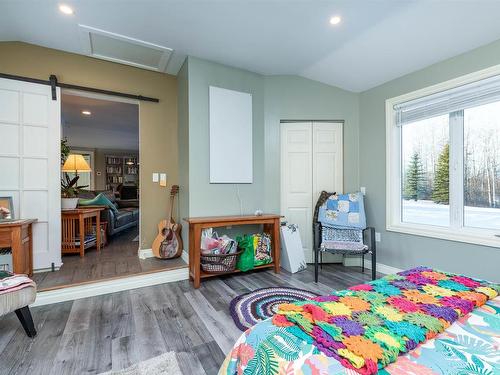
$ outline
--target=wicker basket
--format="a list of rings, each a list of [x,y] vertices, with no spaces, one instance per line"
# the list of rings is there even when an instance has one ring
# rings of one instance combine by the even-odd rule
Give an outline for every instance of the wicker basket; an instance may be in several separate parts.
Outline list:
[[[239,250],[238,252],[230,254],[220,254],[200,255],[200,263],[202,268],[204,272],[209,273],[225,273],[234,271],[235,269],[238,257],[245,250]]]

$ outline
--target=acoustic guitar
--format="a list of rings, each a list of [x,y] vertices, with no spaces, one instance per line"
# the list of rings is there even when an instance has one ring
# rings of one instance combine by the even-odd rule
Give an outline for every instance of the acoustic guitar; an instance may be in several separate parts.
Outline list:
[[[153,243],[152,246],[153,253],[155,257],[163,259],[172,259],[181,256],[183,249],[182,239],[180,233],[182,228],[180,223],[176,223],[172,215],[175,197],[179,190],[179,185],[173,185],[170,194],[170,211],[169,218],[159,222],[158,227],[158,234]]]

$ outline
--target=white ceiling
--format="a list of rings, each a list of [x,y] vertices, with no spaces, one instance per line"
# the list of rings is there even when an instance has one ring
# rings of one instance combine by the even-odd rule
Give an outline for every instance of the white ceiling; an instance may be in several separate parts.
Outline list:
[[[63,93],[61,99],[61,117],[63,136],[68,138],[69,144],[73,146],[110,149],[121,149],[138,150],[139,146],[139,118],[138,105],[126,103],[92,98],[83,96],[69,95]],[[90,111],[92,115],[86,116],[80,112],[85,110]]]
[[[17,40],[76,53],[85,53],[78,36],[78,23],[174,49],[167,67],[167,73],[176,74],[187,54],[269,75],[278,74],[294,74],[357,92],[362,91],[421,68],[480,46],[500,38],[500,1],[496,0],[235,0],[61,0],[75,8],[75,15],[67,16],[58,11],[58,0],[1,0],[0,5],[0,40],[8,41]],[[336,27],[329,25],[329,17],[339,13],[344,20]]]

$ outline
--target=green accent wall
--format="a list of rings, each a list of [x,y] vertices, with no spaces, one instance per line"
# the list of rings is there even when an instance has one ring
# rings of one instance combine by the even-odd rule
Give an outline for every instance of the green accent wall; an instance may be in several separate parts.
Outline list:
[[[359,95],[348,91],[297,76],[266,76],[265,81],[265,122],[266,166],[265,182],[266,190],[266,209],[272,212],[280,212],[280,120],[344,120],[344,191],[357,190],[359,186],[358,165],[359,113]]]
[[[344,183],[346,189],[356,189],[359,177],[357,171],[359,126],[358,113],[358,95],[353,93],[307,79],[294,76],[265,76],[251,72],[188,56],[178,76],[179,88],[179,178],[181,182],[181,216],[240,215],[240,202],[238,198],[238,189],[241,200],[241,214],[252,214],[258,209],[273,213],[280,213],[280,120],[345,120],[344,141],[345,178]],[[253,184],[209,184],[209,85],[250,93],[253,99]],[[188,154],[188,165],[181,159],[185,159]]]
[[[500,40],[493,43],[436,64],[394,80],[362,93],[360,97],[360,146],[359,159],[360,185],[367,187],[367,222],[382,234],[382,240],[378,245],[378,262],[398,268],[404,269],[418,265],[426,265],[453,272],[463,273],[495,281],[500,281],[500,274],[498,266],[500,262],[500,249],[496,248],[385,231],[386,221],[386,195],[385,126],[385,100],[403,94],[486,68],[500,63]]]
[[[280,120],[344,120],[344,191],[353,191],[362,186],[367,188],[366,207],[369,224],[382,234],[382,241],[378,244],[378,262],[390,266],[403,269],[421,265],[426,265],[454,272],[463,273],[495,281],[499,281],[500,250],[495,248],[385,231],[385,100],[409,92],[495,65],[500,63],[500,40],[493,43],[394,80],[359,94],[350,92],[314,81],[295,76],[267,76],[192,57],[188,58],[179,75],[179,179],[181,183],[181,217],[240,214],[240,207],[235,184],[209,184],[209,142],[208,86],[212,85],[250,93],[253,97],[253,121],[254,183],[239,185],[243,214],[251,214],[257,209],[276,213],[280,212]]]
[[[189,217],[189,112],[188,77],[188,60],[186,59],[177,76],[178,94],[178,144],[183,146],[179,148],[179,186],[178,205],[179,213],[178,217],[183,228],[181,233],[184,244],[184,251],[188,252],[188,230],[187,223],[183,222],[183,218]]]

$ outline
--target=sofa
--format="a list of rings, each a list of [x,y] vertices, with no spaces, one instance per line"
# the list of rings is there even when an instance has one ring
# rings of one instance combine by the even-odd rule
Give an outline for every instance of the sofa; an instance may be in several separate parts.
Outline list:
[[[103,211],[102,210],[100,219],[107,222],[107,235],[112,236],[124,230],[139,225],[139,210],[138,201],[131,202],[128,200],[123,200],[117,199],[113,191],[98,191],[82,190],[79,194],[79,198],[86,199],[92,199],[100,193],[103,193],[115,206],[117,210],[116,212],[107,206]]]

